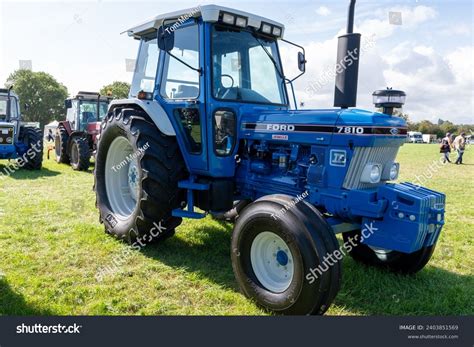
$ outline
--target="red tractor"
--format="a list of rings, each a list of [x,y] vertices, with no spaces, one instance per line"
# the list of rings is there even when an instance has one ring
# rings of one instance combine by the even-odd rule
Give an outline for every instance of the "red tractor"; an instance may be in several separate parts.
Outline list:
[[[75,97],[65,100],[66,114],[66,120],[60,122],[56,131],[55,142],[55,147],[56,159],[58,163],[70,163],[74,170],[88,171],[91,155],[95,153],[97,140],[97,137],[100,131],[100,124],[103,118],[107,113],[108,105],[112,97],[102,96],[98,93],[92,92],[79,92]]]

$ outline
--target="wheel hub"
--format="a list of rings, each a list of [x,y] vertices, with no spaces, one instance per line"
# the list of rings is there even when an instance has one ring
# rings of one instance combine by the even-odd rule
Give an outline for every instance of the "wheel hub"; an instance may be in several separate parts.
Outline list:
[[[256,236],[252,243],[250,255],[251,259],[251,264],[256,277],[263,286],[268,290],[277,293],[284,292],[290,285],[292,281],[294,272],[294,266],[293,257],[286,242],[279,236],[273,232],[265,231]]]

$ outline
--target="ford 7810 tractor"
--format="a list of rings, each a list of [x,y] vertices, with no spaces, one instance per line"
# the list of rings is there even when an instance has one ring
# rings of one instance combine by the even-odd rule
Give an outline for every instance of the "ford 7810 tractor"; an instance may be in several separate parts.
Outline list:
[[[65,100],[66,114],[66,120],[60,122],[56,131],[55,142],[55,147],[56,161],[59,163],[69,163],[74,170],[87,171],[90,165],[90,157],[96,152],[97,135],[99,134],[101,121],[107,113],[108,106],[111,98],[106,96],[102,96],[98,93],[81,91],[73,98]]]
[[[129,35],[141,41],[129,99],[111,101],[108,114],[102,123],[95,168],[95,189],[100,218],[107,232],[130,242],[170,238],[183,218],[203,218],[208,213],[223,213],[239,205],[231,241],[231,258],[236,279],[244,294],[266,309],[283,314],[322,314],[327,310],[340,288],[342,255],[348,252],[357,261],[403,273],[414,273],[422,269],[431,257],[444,221],[444,194],[408,183],[393,183],[398,175],[397,152],[406,140],[407,128],[405,120],[392,115],[390,110],[404,103],[404,93],[386,89],[374,95],[375,103],[387,113],[376,113],[353,108],[356,104],[360,43],[360,34],[353,33],[354,1],[349,6],[348,30],[338,41],[337,73],[334,108],[313,110],[290,109],[290,94],[293,81],[285,76],[279,51],[279,44],[288,44],[298,47],[298,67],[303,74],[306,62],[304,48],[283,39],[285,26],[272,20],[238,10],[211,5],[161,15],[128,31]],[[340,246],[336,238],[336,233],[342,233],[344,243]]]
[[[24,168],[30,170],[40,170],[42,166],[43,154],[43,137],[40,129],[35,127],[21,123],[21,118],[18,95],[12,91],[13,86],[7,89],[0,89],[0,159],[11,159],[15,160],[18,167]]]

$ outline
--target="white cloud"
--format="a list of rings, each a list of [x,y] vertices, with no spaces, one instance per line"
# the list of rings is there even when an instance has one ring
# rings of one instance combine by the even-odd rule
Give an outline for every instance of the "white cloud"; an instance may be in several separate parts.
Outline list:
[[[331,10],[328,7],[324,6],[321,6],[314,11],[319,15],[324,16],[329,16],[327,15],[331,14]]]

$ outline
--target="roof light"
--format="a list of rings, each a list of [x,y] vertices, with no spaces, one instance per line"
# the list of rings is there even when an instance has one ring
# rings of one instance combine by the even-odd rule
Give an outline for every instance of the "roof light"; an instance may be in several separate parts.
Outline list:
[[[272,30],[272,27],[268,24],[263,23],[261,29],[263,33],[267,34],[271,34]]]
[[[273,27],[273,32],[272,30],[273,35],[278,36],[278,37],[281,36],[281,32],[282,32],[281,28],[277,27]]]
[[[235,16],[232,15],[227,13],[223,13],[222,20],[223,22],[227,24],[234,25],[235,21]]]
[[[243,28],[247,27],[247,18],[241,17],[237,17],[235,25]]]

